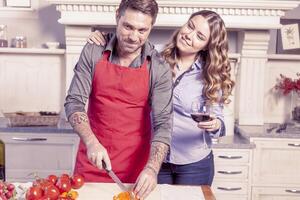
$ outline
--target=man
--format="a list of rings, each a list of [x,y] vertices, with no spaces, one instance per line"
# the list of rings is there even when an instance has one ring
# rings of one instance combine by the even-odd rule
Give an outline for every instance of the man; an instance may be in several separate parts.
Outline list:
[[[155,188],[157,181],[157,173],[168,151],[169,147],[172,124],[172,76],[169,67],[154,49],[152,45],[147,41],[149,34],[156,19],[158,8],[156,0],[122,0],[116,13],[117,26],[115,35],[111,36],[105,47],[89,44],[85,45],[74,71],[74,76],[65,103],[66,114],[74,130],[81,138],[74,172],[84,175],[86,181],[95,182],[112,182],[103,169],[102,161],[107,168],[112,169],[123,182],[134,183],[134,192],[138,198],[144,199]],[[84,109],[88,98],[89,101],[87,114]]]

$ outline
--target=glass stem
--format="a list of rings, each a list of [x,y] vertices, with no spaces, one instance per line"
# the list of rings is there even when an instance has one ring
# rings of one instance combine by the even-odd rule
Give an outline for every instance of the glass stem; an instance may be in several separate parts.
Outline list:
[[[207,146],[205,135],[206,133],[204,131],[203,136],[203,143],[204,149],[208,149],[208,144]]]

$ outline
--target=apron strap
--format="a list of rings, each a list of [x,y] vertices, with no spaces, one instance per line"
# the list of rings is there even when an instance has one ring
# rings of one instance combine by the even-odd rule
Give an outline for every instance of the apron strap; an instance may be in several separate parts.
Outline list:
[[[104,51],[103,50],[102,56],[102,60],[104,60],[109,61],[109,57],[111,52],[108,50]]]

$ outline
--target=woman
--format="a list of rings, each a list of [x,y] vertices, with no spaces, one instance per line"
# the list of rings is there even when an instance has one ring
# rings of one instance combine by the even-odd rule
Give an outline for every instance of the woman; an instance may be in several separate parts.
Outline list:
[[[230,71],[231,69],[228,57],[228,45],[226,28],[222,19],[217,13],[207,10],[202,10],[191,15],[187,23],[175,32],[170,42],[165,47],[161,54],[172,67],[174,81],[173,92],[174,124],[170,152],[166,160],[163,164],[158,175],[158,183],[163,184],[198,185],[211,185],[214,177],[214,166],[212,150],[209,148],[203,148],[205,143],[211,144],[211,137],[217,137],[225,135],[225,131],[223,115],[223,103],[229,103],[229,96],[235,83],[230,79]],[[196,123],[191,116],[191,109],[192,103],[195,99],[203,105],[210,105],[210,120]],[[105,42],[102,35],[96,31],[90,36],[88,41],[103,45]]]

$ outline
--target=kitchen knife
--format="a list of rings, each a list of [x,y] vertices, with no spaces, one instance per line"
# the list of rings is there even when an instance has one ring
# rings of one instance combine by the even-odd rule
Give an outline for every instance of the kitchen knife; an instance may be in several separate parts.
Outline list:
[[[129,191],[129,190],[121,181],[112,170],[108,170],[104,161],[102,161],[102,165],[105,170],[115,183],[117,183],[117,184],[121,189],[123,191]]]

